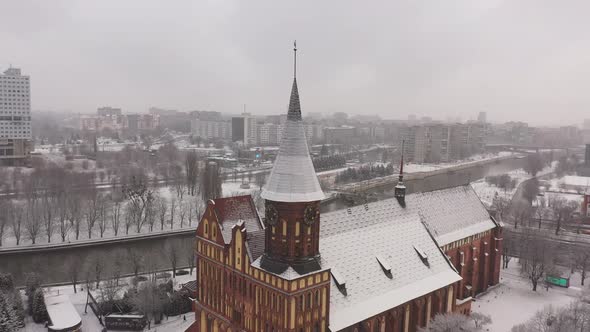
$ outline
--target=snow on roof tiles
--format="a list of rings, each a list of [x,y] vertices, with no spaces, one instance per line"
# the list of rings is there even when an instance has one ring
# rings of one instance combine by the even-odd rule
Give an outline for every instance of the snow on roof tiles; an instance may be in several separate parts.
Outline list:
[[[389,200],[369,204],[368,211],[363,206],[351,208],[351,213],[344,211],[338,211],[322,215],[322,229],[320,245],[320,251],[325,264],[336,271],[342,280],[346,280],[346,295],[338,291],[331,291],[330,306],[330,330],[339,330],[415,298],[459,281],[460,277],[449,264],[438,246],[429,235],[418,214],[413,211],[400,208],[396,200],[394,204]],[[416,254],[415,245],[428,255],[428,265]],[[391,267],[391,277],[387,275],[376,257]],[[332,278],[332,289],[339,289]]]
[[[255,232],[264,229],[253,201],[250,195],[242,195],[244,196],[239,196],[214,199],[214,210],[219,220],[222,230],[222,235],[225,243],[227,244],[231,242],[231,228],[241,221],[245,223],[246,229],[249,232]]]
[[[413,209],[419,213],[423,221],[441,246],[475,234],[483,232],[492,229],[496,226],[490,216],[473,189],[469,186],[462,186],[422,193],[418,193],[406,196],[406,203],[409,209]]]

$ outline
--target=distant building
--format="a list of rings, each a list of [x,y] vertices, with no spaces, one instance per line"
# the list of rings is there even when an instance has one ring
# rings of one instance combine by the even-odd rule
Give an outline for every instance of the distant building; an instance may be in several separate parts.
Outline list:
[[[138,134],[142,131],[151,130],[156,129],[159,125],[159,118],[157,115],[147,114],[128,114],[123,117],[123,128],[128,130],[132,133]]]
[[[481,123],[486,123],[487,121],[487,113],[485,112],[479,112],[478,117],[478,122]]]
[[[257,124],[257,144],[262,145],[280,145],[281,141],[283,129],[283,125],[279,124],[271,123],[265,123],[261,124]]]
[[[5,71],[0,77],[0,164],[9,165],[21,165],[25,163],[33,148],[31,125],[30,84],[30,76],[22,75],[20,69],[11,67]]]
[[[256,118],[249,113],[244,113],[240,116],[232,118],[232,141],[236,142],[240,141],[249,146],[256,145],[257,141],[257,125]]]
[[[356,132],[356,128],[351,126],[343,126],[339,127],[328,127],[324,128],[324,136],[326,144],[352,144],[355,140]]]
[[[191,121],[191,132],[194,137],[198,137],[209,140],[210,139],[218,139],[227,140],[231,139],[231,124],[229,121],[217,120],[219,121],[207,120],[202,120],[198,118],[192,118]]]
[[[312,144],[316,144],[322,142],[324,138],[324,126],[321,124],[305,124],[306,135],[308,142]]]
[[[431,163],[444,162],[466,158],[474,154],[483,153],[485,146],[485,129],[481,124],[473,123],[468,124],[435,124],[411,126],[404,128],[400,131],[401,135],[401,140],[405,140],[405,151],[408,161],[412,161],[418,163]]]
[[[121,108],[117,108],[106,106],[105,107],[101,107],[97,109],[97,115],[100,116],[116,117],[122,115],[122,111]]]
[[[150,107],[149,109],[149,113],[153,115],[162,116],[172,116],[176,115],[181,112],[176,110],[164,109],[156,107]]]

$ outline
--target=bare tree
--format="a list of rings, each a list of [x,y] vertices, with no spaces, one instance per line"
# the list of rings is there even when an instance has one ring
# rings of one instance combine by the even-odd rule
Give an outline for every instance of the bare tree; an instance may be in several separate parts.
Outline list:
[[[536,154],[530,154],[526,157],[524,169],[527,173],[531,174],[534,177],[543,169],[544,165],[544,161],[540,154],[538,153],[534,153]]]
[[[575,248],[574,251],[574,255],[573,259],[574,267],[580,272],[581,278],[581,285],[584,286],[585,280],[587,276],[588,269],[590,266],[590,250],[586,248]]]
[[[186,217],[188,208],[187,206],[187,202],[185,202],[181,201],[179,204],[179,211],[180,228],[183,228],[184,224],[184,221]]]
[[[12,203],[10,206],[10,215],[12,218],[11,224],[12,232],[14,236],[16,241],[16,245],[19,245],[21,239],[23,222],[24,218],[24,211],[23,213],[24,207],[19,203]]]
[[[145,177],[140,175],[134,175],[131,179],[130,183],[123,188],[125,196],[129,201],[128,205],[130,209],[133,223],[135,224],[137,233],[140,232],[143,225],[147,221],[146,210],[153,203],[154,197],[153,192],[149,189],[148,189]]]
[[[68,200],[68,193],[64,191],[60,193],[57,199],[56,205],[59,224],[59,231],[62,241],[65,242],[65,239],[70,230],[71,226],[70,222],[68,220],[69,211]]]
[[[442,313],[435,316],[434,318],[427,327],[420,327],[417,332],[455,332],[457,331],[474,332],[484,331],[484,326],[492,322],[488,315],[485,320],[483,317],[477,316],[479,327],[473,318],[459,313]]]
[[[145,218],[146,222],[149,226],[149,231],[152,232],[157,218],[157,212],[158,207],[157,198],[155,197],[147,202],[146,203],[145,214]]]
[[[56,207],[57,199],[52,192],[47,191],[41,198],[41,208],[44,227],[47,238],[48,243],[51,243],[51,237],[53,233],[54,219],[54,212],[56,211]]]
[[[32,242],[34,245],[38,236],[41,230],[41,225],[39,215],[39,210],[38,201],[35,199],[29,199],[26,201],[25,218],[25,228],[27,232],[28,237]]]
[[[189,195],[193,196],[196,194],[199,169],[198,164],[198,157],[196,151],[192,150],[186,154],[185,163],[185,169],[186,181]]]
[[[105,198],[107,197],[101,196],[99,200],[98,209],[98,226],[101,238],[103,237],[105,233],[108,226],[108,219],[110,210],[109,201],[109,200]]]
[[[81,257],[79,256],[75,256],[74,260],[65,262],[68,268],[68,273],[71,284],[72,283],[74,290],[75,293],[77,293],[77,285],[80,277],[81,271],[81,267],[83,263]]]
[[[222,196],[222,186],[220,172],[219,168],[217,163],[211,161],[207,163],[204,172],[202,172],[201,181],[201,190],[202,197],[205,202],[210,199],[214,199]]]
[[[96,283],[96,288],[99,288],[102,278],[105,267],[105,263],[103,258],[100,254],[96,254],[92,259],[92,264],[94,276],[94,279]]]
[[[176,270],[178,265],[180,253],[180,249],[176,243],[176,242],[172,241],[168,241],[168,242],[165,246],[165,250],[166,256],[169,262],[172,269],[173,277],[174,279],[176,276]]]
[[[493,210],[496,212],[496,216],[499,220],[503,220],[504,216],[510,205],[510,201],[508,198],[500,196],[496,194],[493,200],[491,208]]]
[[[128,249],[127,252],[127,261],[131,268],[134,274],[135,278],[137,278],[139,274],[139,272],[142,268],[143,264],[143,260],[144,256],[141,252],[134,249]]]
[[[553,213],[556,218],[556,225],[555,234],[558,235],[561,228],[563,222],[567,222],[571,221],[572,214],[575,212],[578,206],[578,203],[572,201],[568,201],[563,198],[558,197],[560,198],[550,199],[550,205],[553,210]]]
[[[158,216],[160,222],[161,230],[165,229],[164,228],[165,220],[167,212],[168,206],[168,205],[165,198],[161,197],[160,197],[157,202],[157,206]]]
[[[120,226],[121,217],[122,205],[122,201],[120,200],[114,199],[112,204],[111,207],[111,227],[113,230],[115,237],[116,235],[117,237]]]
[[[538,283],[546,274],[554,271],[554,257],[555,249],[554,243],[550,240],[540,231],[528,228],[523,228],[519,239],[520,249],[519,261],[521,265],[521,273],[531,281],[533,291],[536,291]]]
[[[192,224],[193,218],[195,214],[195,210],[194,212],[195,206],[194,201],[193,199],[189,199],[187,203],[188,214],[188,218],[189,226],[193,225]]]
[[[90,240],[92,237],[92,232],[95,225],[98,219],[99,219],[101,199],[98,194],[95,190],[91,190],[88,196],[84,202],[84,215],[87,227],[88,237]]]
[[[539,186],[539,182],[537,178],[533,178],[524,182],[522,190],[522,198],[526,199],[529,203],[530,204],[536,199],[540,191]]]
[[[196,261],[195,260],[196,258],[195,253],[195,249],[193,246],[193,241],[188,241],[186,246],[183,250],[186,256],[187,264],[189,268],[189,274],[192,275],[193,270],[195,266]]]
[[[174,223],[174,218],[177,207],[177,202],[175,198],[173,196],[170,201],[170,217],[169,221],[170,225],[170,229],[173,229]]]
[[[75,239],[78,240],[79,238],[81,228],[82,216],[82,206],[81,208],[82,201],[79,195],[73,194],[69,194],[68,197],[68,217],[70,222],[70,226],[74,229]]]
[[[164,294],[162,294],[155,281],[150,282],[145,282],[139,289],[136,295],[132,299],[132,307],[145,315],[148,321],[148,330],[150,327],[151,321],[161,314],[163,312],[166,299]]]
[[[2,246],[2,242],[4,235],[5,229],[7,229],[9,214],[7,211],[9,211],[9,204],[7,200],[0,200],[0,211],[5,211],[2,213],[0,213],[0,246]]]
[[[522,224],[528,221],[532,214],[532,208],[529,202],[522,200],[517,200],[512,204],[511,214],[511,218],[514,223],[514,228],[518,228],[519,223]]]
[[[133,224],[135,217],[134,215],[135,211],[132,207],[128,202],[125,206],[124,212],[124,220],[125,234],[127,235],[129,234],[129,230]]]
[[[541,310],[537,311],[534,316],[525,323],[514,326],[510,332],[568,332],[587,331],[590,324],[590,305],[583,300],[579,299],[572,302],[567,306],[559,308],[550,305],[545,307]]]

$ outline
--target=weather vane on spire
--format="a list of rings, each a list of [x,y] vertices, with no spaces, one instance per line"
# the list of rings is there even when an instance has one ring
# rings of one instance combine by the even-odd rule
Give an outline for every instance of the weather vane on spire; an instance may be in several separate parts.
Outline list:
[[[296,40],[294,40],[294,77],[296,77],[296,53],[297,51]]]

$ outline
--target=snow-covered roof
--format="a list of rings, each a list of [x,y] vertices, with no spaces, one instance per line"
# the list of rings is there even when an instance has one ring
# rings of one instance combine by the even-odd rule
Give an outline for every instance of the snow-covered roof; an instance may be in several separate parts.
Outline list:
[[[280,148],[268,181],[261,194],[262,198],[273,201],[286,202],[306,202],[322,200],[325,196],[321,188],[310,156],[305,133],[305,128],[302,120],[300,103],[296,79],[294,79],[291,94],[287,118],[284,126]]]
[[[239,222],[244,222],[247,232],[255,232],[264,229],[251,196],[249,195],[242,195],[244,196],[239,196],[213,199],[214,203],[213,207],[222,228],[221,232],[225,243],[227,244],[231,242],[232,232],[232,227],[236,225]]]
[[[451,188],[422,193],[418,193],[406,196],[406,204],[408,209],[413,209],[421,216],[422,220],[426,225],[439,244],[442,246],[461,239],[492,229],[496,226],[486,209],[471,186],[460,186]]]
[[[461,279],[444,256],[436,242],[432,238],[415,210],[402,208],[396,201],[385,200],[362,206],[354,207],[348,210],[340,210],[322,215],[320,250],[324,267],[328,266],[344,285],[340,285],[346,292],[341,291],[332,277],[330,296],[330,330],[340,330],[358,322],[418,297],[449,285]]]
[[[52,331],[59,331],[81,326],[81,319],[77,311],[70,301],[68,295],[57,295],[53,296],[45,296],[45,302],[49,318],[52,324],[48,326],[48,329]]]
[[[563,179],[563,183],[566,185],[573,186],[586,187],[590,187],[590,177],[576,176],[565,176]]]

